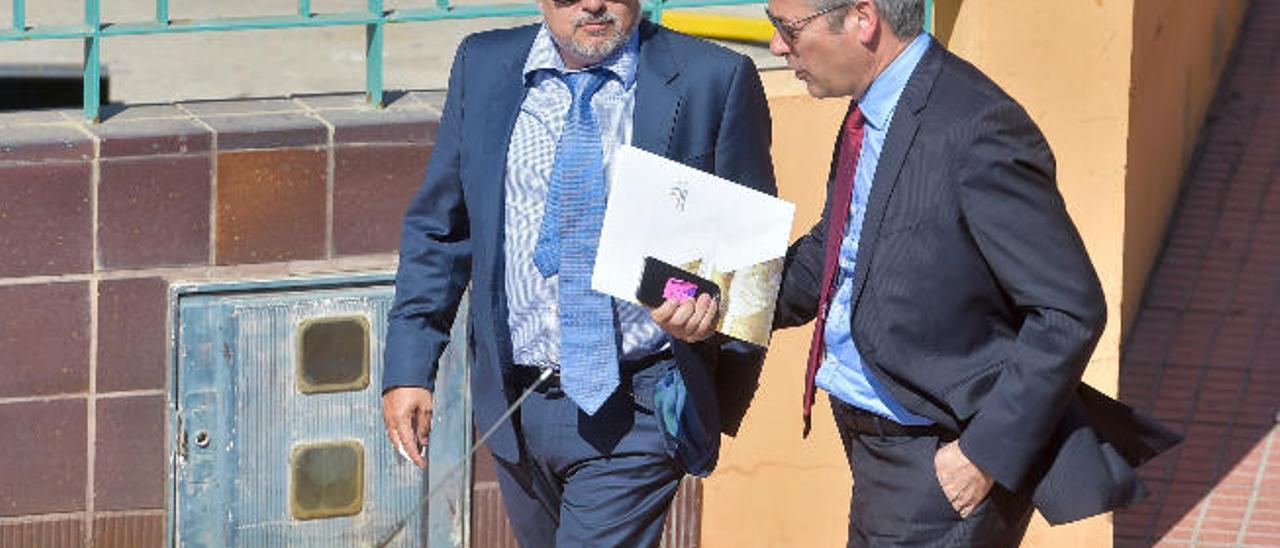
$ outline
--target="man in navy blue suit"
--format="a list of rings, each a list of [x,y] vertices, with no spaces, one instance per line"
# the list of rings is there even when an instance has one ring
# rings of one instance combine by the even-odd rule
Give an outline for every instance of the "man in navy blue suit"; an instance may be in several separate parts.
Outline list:
[[[458,46],[437,139],[424,183],[405,214],[395,301],[390,317],[384,372],[384,418],[390,440],[420,466],[429,428],[435,371],[464,292],[470,286],[469,346],[473,405],[478,432],[498,428],[487,443],[495,457],[497,478],[518,539],[523,546],[657,546],[667,510],[683,474],[706,475],[715,467],[720,432],[733,433],[742,416],[762,360],[761,351],[717,338],[689,344],[678,337],[715,317],[707,298],[680,311],[671,335],[659,328],[645,309],[591,291],[589,283],[608,187],[608,168],[616,147],[628,144],[773,195],[775,187],[770,156],[770,119],[757,71],[747,57],[640,20],[639,0],[539,0],[542,24],[470,35]],[[665,394],[684,394],[677,406],[655,409],[655,386]],[[526,389],[532,392],[508,422],[499,418]]]

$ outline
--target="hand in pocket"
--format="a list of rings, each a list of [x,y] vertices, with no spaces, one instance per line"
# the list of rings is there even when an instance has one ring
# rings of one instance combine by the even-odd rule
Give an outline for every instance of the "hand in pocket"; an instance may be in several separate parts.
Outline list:
[[[994,479],[976,466],[964,455],[956,440],[942,446],[935,454],[935,472],[944,493],[954,509],[963,518],[967,518],[990,492],[994,484]]]

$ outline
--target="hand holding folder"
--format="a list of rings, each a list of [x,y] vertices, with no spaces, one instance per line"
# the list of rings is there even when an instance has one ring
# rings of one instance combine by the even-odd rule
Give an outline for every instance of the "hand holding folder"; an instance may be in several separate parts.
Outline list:
[[[612,160],[611,186],[592,278],[592,289],[631,302],[636,302],[646,258],[656,259],[714,283],[719,290],[717,332],[760,346],[767,346],[772,330],[772,319],[795,208],[793,204],[633,147],[620,147]]]

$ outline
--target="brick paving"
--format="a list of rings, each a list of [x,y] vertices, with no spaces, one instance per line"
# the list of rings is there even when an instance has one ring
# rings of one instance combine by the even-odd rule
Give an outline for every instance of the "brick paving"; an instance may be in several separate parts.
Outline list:
[[[1115,546],[1280,546],[1280,354],[1280,25],[1280,1],[1253,1],[1231,62],[1222,80],[1183,188],[1180,204],[1169,225],[1169,236],[1123,354],[1120,383],[1121,399],[1187,434],[1187,442],[1145,466],[1141,472],[1153,494],[1147,501],[1115,516]]]

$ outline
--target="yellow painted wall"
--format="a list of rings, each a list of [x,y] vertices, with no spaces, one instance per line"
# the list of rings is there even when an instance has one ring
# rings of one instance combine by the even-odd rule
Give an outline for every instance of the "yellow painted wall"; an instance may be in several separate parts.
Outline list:
[[[1044,132],[1057,156],[1059,185],[1103,281],[1111,320],[1085,375],[1086,382],[1113,395],[1117,389],[1121,339],[1140,298],[1149,267],[1158,250],[1169,211],[1176,198],[1182,172],[1247,0],[1192,1],[1148,0],[936,0],[937,34],[951,49],[983,70],[1024,105]],[[819,395],[812,434],[802,441],[800,411],[803,371],[811,328],[803,327],[776,334],[765,368],[761,390],[737,439],[726,438],[718,471],[705,482],[703,541],[707,547],[832,547],[845,545],[851,479],[825,397]],[[774,158],[781,196],[798,204],[794,236],[807,229],[819,215],[835,132],[848,100],[813,100],[786,70],[762,74],[774,119]],[[1100,517],[1052,529],[1036,517],[1023,546],[1111,546],[1111,516]],[[1173,85],[1179,93],[1165,93]]]
[[[1168,218],[1176,202],[1177,193],[1169,191],[1174,182],[1181,180],[1221,74],[1244,17],[1247,0],[1181,1],[1157,0],[1136,0],[1135,13],[1127,183],[1124,282],[1126,300],[1121,304],[1126,324],[1136,312],[1148,274],[1162,243]]]
[[[812,327],[806,326],[775,333],[761,380],[761,387],[737,438],[725,438],[718,470],[704,482],[703,541],[708,548],[769,547],[811,547],[844,546],[852,481],[825,395],[820,394],[814,409],[813,427],[808,439],[801,440],[801,406],[805,363]],[[798,205],[792,239],[813,225],[820,216],[833,141],[849,100],[813,100],[787,70],[762,73],[774,121],[774,162],[782,196]]]

